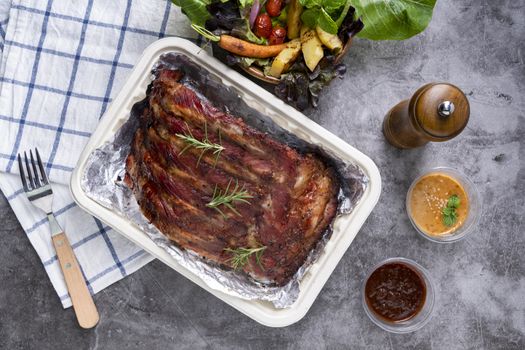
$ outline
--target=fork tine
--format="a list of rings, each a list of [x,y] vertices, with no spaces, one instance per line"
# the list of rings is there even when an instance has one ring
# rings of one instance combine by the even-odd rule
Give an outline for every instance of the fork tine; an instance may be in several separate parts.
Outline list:
[[[38,164],[40,170],[43,183],[44,184],[48,184],[49,182],[40,156],[37,148],[35,148],[36,155]]]
[[[28,188],[25,174],[21,158],[20,154],[18,154],[18,162],[20,175],[23,186],[25,192],[29,192],[29,188]]]
[[[30,166],[28,160],[26,152],[24,150],[24,158],[26,166],[26,169],[28,174],[29,182],[31,186],[31,189],[35,189],[36,188],[35,185],[32,174]]]
[[[35,183],[37,187],[41,187],[40,179],[39,179],[40,177],[38,173],[35,161],[33,155],[32,150],[30,150],[30,155],[31,163],[34,175],[35,175]]]

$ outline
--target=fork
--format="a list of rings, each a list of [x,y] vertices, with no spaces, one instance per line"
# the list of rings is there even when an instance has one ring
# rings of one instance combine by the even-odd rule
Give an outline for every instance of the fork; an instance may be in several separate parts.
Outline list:
[[[18,162],[21,180],[28,199],[37,207],[43,210],[46,214],[50,225],[52,241],[59,261],[78,322],[81,327],[86,329],[94,327],[99,322],[99,315],[93,300],[88,290],[86,283],[74,254],[73,250],[64,232],[58,223],[52,211],[52,206],[53,192],[42,163],[38,149],[35,148],[37,161],[35,162],[32,150],[30,150],[30,163],[26,152],[24,152],[24,161],[27,174],[27,179],[20,153],[18,156]]]

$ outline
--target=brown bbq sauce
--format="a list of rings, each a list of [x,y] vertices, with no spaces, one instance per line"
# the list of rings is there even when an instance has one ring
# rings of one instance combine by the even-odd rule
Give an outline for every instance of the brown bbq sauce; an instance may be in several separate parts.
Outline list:
[[[420,274],[407,265],[402,263],[395,262],[393,263],[388,263],[378,268],[371,274],[366,283],[365,290],[366,301],[371,310],[378,316],[387,321],[392,322],[399,322],[407,320],[413,317],[419,313],[423,307],[426,296],[426,285]]]

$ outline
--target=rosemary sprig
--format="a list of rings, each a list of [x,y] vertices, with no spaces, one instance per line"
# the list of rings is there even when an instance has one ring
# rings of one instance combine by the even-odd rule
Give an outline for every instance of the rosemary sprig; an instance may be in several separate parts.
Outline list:
[[[223,217],[227,217],[219,207],[222,205],[228,208],[236,214],[242,216],[234,207],[235,202],[240,202],[250,204],[247,199],[253,198],[244,187],[240,188],[237,179],[235,185],[230,191],[232,180],[230,179],[226,188],[224,191],[220,190],[217,185],[215,186],[212,198],[212,200],[205,206],[216,209]]]
[[[213,155],[216,155],[215,162],[216,165],[221,152],[225,149],[222,145],[222,141],[220,131],[218,132],[219,144],[211,142],[208,137],[207,126],[207,122],[204,125],[205,136],[203,140],[199,140],[194,137],[188,124],[186,124],[188,131],[183,134],[176,134],[176,136],[180,138],[188,144],[179,152],[179,155],[182,155],[188,148],[193,147],[202,151],[199,156],[197,162],[197,166],[198,166],[202,157],[206,151],[213,151]]]
[[[249,259],[252,254],[255,254],[255,258],[258,265],[263,268],[261,262],[261,258],[267,246],[261,246],[263,247],[252,248],[248,248],[242,247],[234,249],[228,248],[223,249],[228,252],[232,253],[232,257],[228,260],[232,265],[235,270],[236,270],[245,266]]]
[[[443,224],[448,227],[452,226],[456,223],[458,216],[457,210],[455,210],[459,207],[460,203],[460,200],[458,196],[454,194],[454,195],[450,196],[445,207],[443,208],[442,209],[442,216]]]

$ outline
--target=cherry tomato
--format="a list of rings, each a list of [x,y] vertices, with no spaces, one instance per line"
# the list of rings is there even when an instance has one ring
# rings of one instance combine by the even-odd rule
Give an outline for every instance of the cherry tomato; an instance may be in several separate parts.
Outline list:
[[[255,22],[254,23],[254,33],[259,37],[268,38],[270,35],[272,31],[272,25],[271,20],[267,13],[263,13],[265,14],[259,14],[256,18]]]
[[[276,17],[280,15],[282,4],[282,0],[268,0],[265,7],[268,14],[272,17]]]
[[[274,45],[283,43],[286,37],[287,32],[285,28],[282,27],[277,25],[273,28],[271,33],[269,37],[269,43],[270,45]]]

